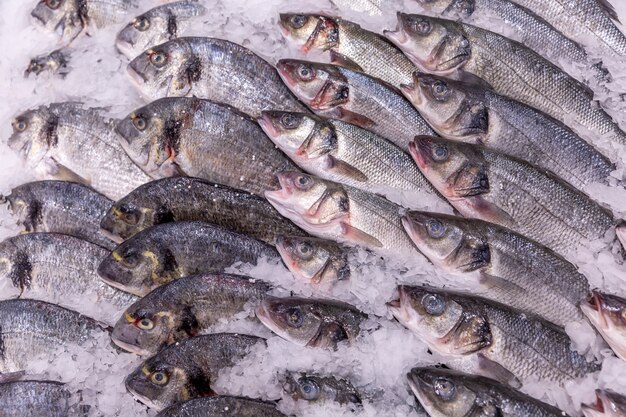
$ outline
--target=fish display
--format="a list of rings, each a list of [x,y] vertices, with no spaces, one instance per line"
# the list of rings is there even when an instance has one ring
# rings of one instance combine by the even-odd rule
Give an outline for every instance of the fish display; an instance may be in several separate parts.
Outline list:
[[[124,242],[102,260],[97,270],[98,274],[109,285],[139,296],[144,296],[154,289],[182,277],[201,273],[220,272],[237,262],[257,263],[260,258],[276,259],[280,258],[274,247],[250,237],[232,232],[220,227],[206,223],[189,221],[161,224],[140,232]]]
[[[587,405],[583,404],[582,409],[585,417],[623,417],[626,413],[626,397],[609,390],[596,389],[597,403],[594,405]]]
[[[170,345],[195,336],[219,321],[231,318],[236,314],[245,310],[246,305],[253,305],[263,298],[270,288],[265,282],[242,276],[225,274],[208,274],[185,277],[157,288],[130,306],[116,324],[111,335],[112,341],[124,349],[136,354],[146,356],[157,352],[166,345]]]
[[[615,295],[603,293],[598,291],[593,291],[591,297],[585,302],[581,303],[582,311],[619,358],[626,360],[626,299]]]
[[[349,280],[352,274],[351,267],[348,257],[350,250],[332,241],[310,237],[282,236],[277,239],[276,247],[283,261],[293,275],[298,279],[315,284],[326,284]]]
[[[182,175],[202,178],[206,180],[261,195],[264,191],[276,188],[275,174],[282,171],[297,169],[289,159],[274,147],[255,121],[229,106],[193,97],[160,99],[134,111],[117,125],[121,145],[134,162],[153,178],[159,178]]]
[[[151,180],[130,159],[118,143],[114,121],[104,116],[100,109],[84,108],[81,103],[65,102],[46,105],[21,113],[12,121],[13,133],[8,140],[9,147],[22,157],[27,163],[28,168],[34,170],[39,179],[57,179],[78,182],[88,185],[112,199],[121,198],[140,185]]]
[[[235,232],[253,237],[271,244],[275,244],[279,235],[306,236],[305,232],[283,217],[263,198],[244,191],[213,183],[198,178],[184,177],[170,177],[150,182],[139,187],[112,205],[106,214],[101,216],[101,227],[111,238],[120,243],[141,231],[158,224],[180,221],[201,221],[224,227]]]
[[[4,417],[25,417],[29,415],[36,416],[65,417],[69,415],[70,410],[70,406],[69,402],[70,394],[63,383],[51,381],[15,381],[17,382],[0,383],[0,408]]]
[[[211,416],[220,417],[238,416],[239,417],[285,417],[285,415],[277,410],[275,404],[252,399],[226,396],[216,396],[218,397],[202,398],[196,399],[174,405],[156,415],[159,417],[202,417],[210,413]]]
[[[349,381],[329,376],[310,375],[305,373],[291,373],[286,376],[283,386],[283,390],[293,398],[297,400],[301,399],[311,402],[335,401],[341,404],[361,404],[360,394]]]

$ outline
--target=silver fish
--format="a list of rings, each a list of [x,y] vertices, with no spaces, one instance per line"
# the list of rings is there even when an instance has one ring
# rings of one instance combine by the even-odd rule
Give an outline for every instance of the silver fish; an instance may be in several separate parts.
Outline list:
[[[196,399],[174,405],[159,413],[156,417],[206,417],[207,414],[213,417],[230,417],[234,416],[241,417],[287,417],[277,410],[275,404],[252,399],[236,397],[222,396]]]
[[[599,389],[596,390],[597,402],[595,405],[583,405],[582,408],[585,417],[622,417],[626,416],[626,396],[607,390]]]
[[[3,417],[23,417],[36,416],[59,417],[68,417],[70,412],[70,394],[63,383],[51,381],[15,381],[17,382],[0,383],[0,407]]]
[[[580,305],[582,310],[592,324],[598,331],[616,354],[619,357],[626,360],[626,299],[613,295],[604,293],[597,291],[593,291],[590,299]]]
[[[25,77],[28,77],[31,73],[37,76],[46,71],[52,74],[57,74],[63,79],[69,72],[68,66],[70,55],[66,50],[56,50],[47,54],[43,54],[31,59],[24,73]]]
[[[334,283],[350,279],[352,272],[348,256],[350,250],[332,241],[308,237],[288,236],[280,236],[276,243],[276,247],[281,256],[284,263],[296,278],[314,284],[321,284]]]
[[[331,3],[342,9],[353,10],[359,12],[366,12],[372,15],[382,15],[382,8],[385,0],[331,0]]]
[[[283,391],[296,400],[304,400],[310,402],[321,402],[333,401],[342,404],[361,404],[361,397],[358,391],[348,380],[334,377],[303,373],[288,373],[285,377],[283,384]]]

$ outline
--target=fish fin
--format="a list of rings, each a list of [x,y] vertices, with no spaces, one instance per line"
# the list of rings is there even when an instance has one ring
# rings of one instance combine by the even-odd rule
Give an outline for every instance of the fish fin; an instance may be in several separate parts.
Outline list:
[[[13,382],[20,380],[27,373],[24,371],[16,371],[18,372],[4,373],[0,373],[0,384],[4,383]]]
[[[79,175],[70,169],[59,163],[53,158],[49,158],[46,162],[48,174],[59,180],[71,182],[80,183],[89,186],[91,185],[89,180]]]
[[[619,17],[614,7],[609,1],[610,0],[598,0],[598,3],[603,10],[615,21],[619,23],[621,23],[619,19]]]
[[[360,72],[364,72],[363,68],[355,62],[349,58],[344,55],[337,52],[333,50],[330,50],[330,59],[331,63],[356,71]]]
[[[493,90],[493,87],[485,80],[473,74],[462,70],[450,77],[460,81],[479,87],[486,89]]]
[[[359,182],[364,182],[368,180],[368,178],[363,172],[346,162],[336,158],[331,155],[327,155],[326,160],[326,168],[331,171],[335,173],[344,177],[347,177]]]
[[[160,166],[158,170],[158,174],[161,178],[172,177],[183,176],[187,176],[176,161],[173,159],[169,159]]]
[[[472,211],[477,212],[472,216],[489,222],[494,223],[508,227],[515,226],[516,224],[515,220],[505,211],[481,196],[472,196],[465,199],[472,208]]]
[[[508,370],[501,365],[494,361],[485,357],[484,355],[479,353],[477,356],[478,358],[478,366],[482,374],[498,381],[502,383],[507,384],[515,388],[521,387],[521,382]]]
[[[315,337],[310,340],[306,345],[310,347],[325,348],[336,348],[338,343],[348,339],[348,335],[343,327],[336,323],[332,322],[333,323],[322,323]]]
[[[497,289],[508,293],[510,292],[519,293],[526,292],[523,288],[508,280],[489,274],[485,272],[481,271],[480,274],[480,283],[484,286],[489,289]]]
[[[351,241],[360,244],[371,247],[383,247],[383,244],[376,238],[367,233],[344,222],[341,222],[342,235],[347,238]]]
[[[374,121],[365,116],[351,111],[344,108],[338,108],[338,118],[346,122],[363,128],[368,129],[376,125]]]

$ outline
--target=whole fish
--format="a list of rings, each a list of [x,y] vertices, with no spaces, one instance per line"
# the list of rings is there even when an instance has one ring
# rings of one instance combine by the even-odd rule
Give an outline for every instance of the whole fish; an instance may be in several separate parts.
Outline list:
[[[0,199],[5,201],[17,222],[26,232],[52,232],[61,233],[77,237],[111,250],[115,245],[111,240],[99,233],[100,222],[113,202],[105,196],[82,184],[62,181],[39,181],[24,184],[13,189],[9,195],[0,197]]]
[[[97,273],[98,264],[109,254],[108,250],[87,241],[68,235],[53,233],[32,233],[15,236],[0,242],[0,279],[10,281],[20,294],[29,298],[45,300],[66,306],[95,319],[108,323],[114,323],[117,315],[138,299],[134,296],[118,290],[103,283]]]
[[[397,88],[411,82],[412,74],[417,68],[401,51],[381,35],[364,29],[357,24],[342,18],[311,14],[280,14],[280,25],[284,35],[301,46],[301,50],[305,53],[315,49],[330,53],[331,63],[340,65],[369,74],[384,81]]]
[[[68,417],[70,412],[70,403],[69,405],[70,394],[63,383],[51,381],[15,381],[17,382],[0,383],[0,409],[3,417],[25,417],[36,416],[59,417]]]
[[[220,370],[234,365],[245,356],[255,345],[264,343],[264,339],[258,337],[238,334],[219,333],[195,337],[165,348],[157,354],[147,360],[126,378],[125,383],[128,390],[135,398],[151,408],[159,411],[173,404],[204,396],[215,395],[212,386],[218,375]]]
[[[416,74],[413,84],[402,89],[404,93],[438,134],[448,139],[469,143],[479,144],[503,153],[522,159],[554,173],[576,187],[581,188],[592,182],[604,182],[615,168],[609,159],[573,132],[569,127],[537,110],[487,89],[476,85],[425,74]]]
[[[126,15],[138,7],[136,0],[109,0],[105,1],[97,0],[40,0],[30,14],[47,29],[54,32],[60,30],[64,41],[68,43],[78,36],[88,26],[93,25],[98,28],[123,21]]]
[[[256,263],[260,257],[278,259],[279,255],[272,246],[247,236],[235,233],[220,227],[201,222],[185,221],[158,225],[137,234],[124,242],[102,261],[97,272],[105,282],[112,286],[143,297],[155,288],[185,276],[203,273],[222,272],[226,268],[238,262]]]
[[[49,53],[43,54],[31,59],[24,73],[25,77],[29,77],[31,73],[37,76],[46,71],[52,74],[57,74],[63,79],[69,72],[68,66],[70,55],[66,50],[58,49]]]
[[[310,402],[322,402],[331,401],[343,404],[362,404],[361,396],[354,386],[347,380],[333,377],[302,373],[290,373],[286,375],[283,385],[283,391],[295,400],[304,400]]]
[[[208,10],[196,0],[184,0],[164,4],[153,8],[135,18],[118,33],[116,40],[116,48],[129,59],[133,59],[151,46],[160,44],[178,37],[190,26],[194,19],[205,14]]]
[[[411,389],[420,403],[427,411],[430,417],[447,417],[451,416],[460,417],[478,416],[521,417],[568,417],[566,413],[550,405],[546,404],[510,387],[484,377],[460,373],[452,370],[432,367],[433,368],[415,368],[410,371],[407,376]]]
[[[398,90],[378,79],[372,77],[361,72],[335,65],[288,59],[278,61],[277,68],[286,85],[306,104],[318,115],[341,120],[369,130],[387,139],[406,151],[409,142],[418,134],[435,134],[423,118],[401,94]]]
[[[386,33],[387,37],[400,47],[422,71],[440,75],[451,75],[483,80],[498,93],[529,105],[567,124],[570,117],[583,130],[608,138],[615,144],[626,144],[626,135],[608,114],[593,99],[593,94],[588,88],[524,45],[492,32],[458,22],[425,16],[398,13],[398,31]]]
[[[583,316],[579,306],[586,299],[589,292],[589,285],[586,278],[578,272],[577,268],[549,249],[505,228],[477,220],[426,212],[409,212],[403,218],[403,224],[419,251],[444,270],[466,280],[473,290],[483,289],[486,297],[515,308],[536,314],[558,325],[564,326],[567,322],[582,320]]]
[[[482,298],[423,287],[398,286],[399,298],[388,303],[389,309],[395,318],[425,341],[431,349],[451,359],[459,359],[476,373],[494,378],[502,382],[521,381],[531,377],[546,381],[564,383],[600,369],[598,364],[589,361],[571,348],[571,341],[563,329],[540,318]]]
[[[366,12],[372,15],[382,15],[382,7],[384,3],[384,0],[331,0],[331,2],[338,7],[344,9],[353,10],[359,12]]]
[[[205,417],[209,415],[213,417],[231,417],[235,416],[240,417],[285,417],[285,415],[278,411],[275,404],[252,399],[226,396],[217,396],[219,397],[200,398],[176,404],[159,413],[156,417]]]
[[[314,236],[392,252],[403,251],[415,252],[414,246],[402,227],[400,215],[401,207],[377,195],[344,185],[320,179],[313,176],[296,172],[285,172],[277,175],[282,189],[275,191],[269,191],[264,194],[269,202],[283,215]]]
[[[302,346],[320,348],[336,348],[339,343],[346,341],[350,343],[354,341],[360,332],[360,324],[368,317],[354,307],[346,303],[328,300],[308,299],[294,297],[286,298],[266,297],[261,303],[256,312],[257,316],[262,323],[280,337],[293,343]]]
[[[258,121],[268,137],[292,160],[304,170],[321,178],[349,185],[370,192],[383,192],[392,190],[402,190],[435,195],[437,193],[416,166],[410,156],[401,149],[374,133],[354,125],[339,121],[306,114],[272,111],[265,111]]]
[[[192,37],[181,37],[153,47],[136,57],[129,65],[128,70],[130,75],[143,95],[155,99],[166,96],[193,96],[212,100],[230,105],[251,116],[258,117],[262,110],[306,111],[305,107],[290,93],[288,88],[282,83],[274,67],[245,47],[228,41],[214,38]]]
[[[163,98],[133,112],[117,125],[121,145],[132,160],[152,178],[160,178],[180,175],[197,177],[261,195],[266,190],[276,188],[275,173],[296,168],[289,159],[275,148],[256,122],[246,115],[226,105],[191,97],[187,98]]]
[[[262,281],[243,276],[226,274],[208,274],[185,277],[157,288],[128,308],[115,326],[111,335],[113,342],[124,349],[136,354],[146,356],[158,352],[161,348],[195,336],[211,325],[221,320],[231,318],[236,314],[244,310],[246,305],[257,303],[269,291],[270,286]]]
[[[197,178],[185,177],[172,177],[150,182],[141,186],[112,205],[106,214],[101,217],[101,227],[112,238],[120,243],[141,231],[158,224],[180,221],[202,221],[224,227],[235,232],[253,237],[274,245],[278,235],[291,235],[302,236],[307,234],[278,213],[264,198],[236,189],[208,182]]]
[[[591,297],[588,301],[580,304],[583,312],[613,350],[619,358],[626,360],[626,299],[613,295],[604,293],[597,291],[593,291]]]
[[[323,284],[349,280],[351,276],[351,266],[348,259],[349,250],[332,241],[308,237],[288,236],[282,236],[277,239],[276,247],[283,261],[293,275],[298,279],[315,284]]]
[[[43,354],[50,353],[51,349],[61,346],[73,345],[86,346],[93,343],[92,339],[94,335],[105,331],[96,321],[78,313],[47,302],[24,299],[0,300],[0,344],[3,348],[0,357],[0,373],[11,373],[25,370],[30,362]]]
[[[411,153],[420,169],[431,182],[464,217],[477,218],[509,228],[566,256],[584,242],[604,237],[605,233],[616,226],[611,214],[584,194],[550,173],[539,169],[523,161],[478,146],[431,137],[417,137],[411,147]]]
[[[52,104],[24,112],[12,121],[13,133],[8,142],[9,147],[22,156],[27,161],[28,167],[34,169],[39,179],[60,179],[83,183],[89,185],[109,198],[118,199],[142,184],[150,180],[127,156],[118,142],[114,121],[103,116],[99,109],[86,109],[79,103],[66,102]]]
[[[582,405],[582,410],[585,416],[586,417],[622,417],[626,416],[626,396],[624,396],[608,390],[600,389],[596,390],[597,402],[595,405]]]

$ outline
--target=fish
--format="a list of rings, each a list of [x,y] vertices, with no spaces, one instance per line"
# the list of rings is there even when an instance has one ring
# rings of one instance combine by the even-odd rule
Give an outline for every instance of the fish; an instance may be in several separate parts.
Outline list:
[[[84,108],[81,103],[64,102],[45,105],[23,112],[12,121],[13,133],[7,142],[10,148],[25,160],[28,169],[32,169],[39,179],[55,179],[79,182],[88,185],[110,198],[115,199],[121,198],[140,185],[151,180],[128,157],[118,142],[114,121],[104,116],[101,108]]]
[[[585,417],[622,417],[626,416],[626,397],[612,391],[603,389],[596,390],[597,401],[595,405],[582,405],[582,411]]]
[[[324,179],[344,184],[373,193],[393,190],[410,191],[420,195],[424,192],[436,197],[436,192],[416,166],[408,154],[387,140],[365,129],[344,122],[306,114],[272,111],[264,111],[258,121],[261,127],[278,148],[305,171]]]
[[[256,122],[246,115],[229,106],[193,97],[160,99],[132,112],[118,124],[116,129],[122,147],[130,157],[146,174],[155,179],[173,176],[193,176],[260,195],[267,189],[274,189],[277,185],[275,174],[283,170],[298,169],[295,165],[273,145]]]
[[[278,60],[277,69],[284,82],[299,99],[318,115],[347,122],[369,130],[387,139],[402,149],[407,151],[409,142],[417,135],[428,135],[435,134],[424,119],[402,95],[399,90],[380,80],[358,71],[336,65],[289,59]]]
[[[4,383],[0,383],[0,407],[3,417],[19,417],[36,416],[59,417],[66,417],[70,415],[70,394],[63,383],[52,381],[40,381],[28,380]]]
[[[577,267],[549,249],[505,228],[482,221],[434,213],[412,211],[403,216],[403,224],[419,251],[440,268],[465,280],[474,292],[482,289],[486,297],[520,310],[532,312],[557,325],[564,326],[570,322],[584,320],[580,305],[587,297],[590,290],[588,280],[578,272]]]
[[[8,238],[0,243],[0,280],[9,281],[21,296],[33,299],[41,299],[62,305],[106,323],[115,323],[115,316],[137,301],[137,297],[111,287],[102,282],[97,272],[100,261],[108,255],[109,251],[97,245],[72,236],[55,233],[30,233]]]
[[[284,172],[277,175],[282,189],[275,191],[267,191],[265,195],[269,202],[284,216],[312,235],[317,237],[355,245],[361,245],[370,249],[385,251],[391,254],[402,252],[415,253],[414,246],[402,227],[400,213],[401,207],[379,196],[351,187],[297,172]]]
[[[39,55],[31,59],[24,73],[25,77],[28,78],[32,74],[38,76],[44,72],[48,72],[52,74],[58,74],[62,79],[71,71],[68,67],[70,58],[70,54],[64,49],[58,49],[48,53]]]
[[[601,238],[616,225],[611,213],[600,206],[586,195],[547,171],[541,170],[525,162],[479,146],[431,137],[417,137],[409,149],[421,171],[448,201],[465,217],[480,219],[506,227],[546,246],[566,257],[583,243]]]
[[[268,296],[260,304],[256,311],[256,315],[261,322],[280,337],[296,345],[314,348],[327,348],[334,349],[342,342],[353,343],[360,332],[360,324],[367,319],[367,315],[358,310],[354,306],[341,302],[329,300],[309,299],[295,297],[283,298],[272,297]]]
[[[461,373],[447,369],[431,367],[429,368],[413,368],[407,375],[410,388],[420,403],[427,411],[429,416],[436,417],[446,417],[450,416],[467,417],[472,415],[518,417],[569,417],[566,413],[549,404],[544,403],[508,386],[501,384],[494,380],[479,376]]]
[[[155,289],[129,307],[115,325],[111,335],[112,342],[129,352],[144,356],[155,354],[164,347],[194,337],[218,321],[231,318],[236,314],[245,310],[246,306],[258,303],[272,287],[260,280],[238,275],[226,274],[205,274],[185,277]]]
[[[626,360],[626,299],[615,295],[609,294],[594,290],[590,298],[581,304],[582,310],[591,323],[598,331],[619,358]]]
[[[600,370],[600,365],[594,362],[588,362],[585,357],[572,349],[572,342],[563,329],[537,316],[479,297],[424,287],[398,286],[398,297],[387,304],[389,310],[398,321],[425,341],[431,349],[451,360],[457,360],[475,373],[495,379],[501,382],[517,385],[530,377],[547,382],[564,383]]]
[[[221,226],[235,232],[255,238],[274,245],[279,235],[308,236],[305,232],[279,214],[264,198],[233,188],[190,177],[170,177],[150,182],[141,186],[110,206],[109,210],[102,216],[100,226],[108,236],[119,243],[154,225],[179,221],[201,221]]]
[[[64,41],[69,44],[73,40],[89,26],[100,28],[113,24],[122,22],[127,14],[138,7],[136,0],[107,0],[106,2],[98,0],[40,0],[31,13],[32,17],[50,32],[60,32]]]
[[[490,86],[496,93],[506,96],[535,108],[566,124],[571,124],[570,118],[575,120],[575,130],[593,132],[589,139],[600,145],[596,137],[606,138],[614,145],[626,145],[626,134],[594,99],[591,90],[550,62],[522,44],[492,32],[459,22],[420,15],[399,14],[397,31],[385,31],[386,36],[406,54],[421,71],[438,75],[448,75]]]
[[[384,0],[330,0],[334,5],[342,9],[353,10],[359,12],[366,12],[372,15],[382,15],[382,7],[384,3]]]
[[[13,189],[9,195],[0,197],[0,202],[4,201],[18,224],[26,232],[52,232],[66,234],[82,239],[111,250],[115,247],[114,243],[99,232],[100,222],[113,203],[109,198],[82,184],[62,181],[49,180],[32,182],[21,185]]]
[[[196,0],[184,0],[164,4],[153,8],[136,17],[119,32],[116,38],[116,48],[129,59],[133,59],[151,46],[158,45],[177,38],[189,27],[195,19],[206,14],[207,9]]]
[[[250,50],[240,45],[222,39],[198,37],[181,37],[147,49],[129,64],[128,69],[131,78],[143,96],[154,99],[171,96],[177,97],[190,96],[207,99],[230,105],[253,117],[258,117],[263,110],[307,111],[305,106],[296,99],[281,81],[274,67]]]
[[[26,370],[30,362],[45,354],[51,355],[51,347],[74,345],[85,347],[93,343],[93,337],[107,332],[106,328],[94,320],[71,310],[47,302],[27,299],[13,299],[0,301],[0,344],[3,348],[0,358],[0,375]]]
[[[218,333],[195,337],[165,348],[154,356],[144,362],[126,378],[125,383],[127,390],[138,400],[153,409],[160,411],[174,404],[199,397],[215,395],[212,387],[221,369],[231,367],[246,356],[256,345],[264,344],[265,340],[261,338],[247,335],[223,333]]]
[[[329,401],[341,404],[350,404],[354,405],[362,403],[361,396],[351,382],[345,379],[314,374],[300,373],[287,373],[283,385],[283,391],[295,400],[304,400],[310,402],[325,402]]]
[[[435,130],[441,136],[451,140],[482,145],[486,147],[526,161],[552,172],[577,188],[582,189],[588,184],[596,182],[604,183],[615,168],[608,155],[593,147],[564,124],[529,106],[497,94],[489,89],[473,84],[426,74],[415,74],[413,83],[401,89],[405,95]]]
[[[218,397],[200,398],[176,404],[157,414],[157,417],[203,417],[210,415],[213,417],[229,417],[233,416],[242,417],[285,417],[285,415],[277,410],[275,404],[247,398],[226,396],[216,396]]]
[[[289,14],[280,14],[280,26],[284,36],[299,46],[302,52],[307,53],[312,50],[317,50],[330,53],[331,63],[343,66],[366,73],[380,79],[397,88],[411,82],[412,75],[417,69],[413,63],[395,46],[384,37],[376,33],[364,29],[356,23],[341,18],[312,14]]]
[[[141,232],[119,245],[116,249],[103,259],[97,270],[99,275],[109,285],[142,297],[158,287],[185,276],[203,273],[222,272],[228,267],[238,262],[256,264],[259,258],[278,259],[279,256],[274,247],[250,237],[232,232],[218,226],[196,221],[186,221],[157,225]]]
[[[317,238],[293,236],[279,236],[276,243],[276,247],[283,261],[293,276],[300,280],[314,284],[331,284],[349,280],[352,275],[352,268],[348,258],[350,250],[332,241]]]

